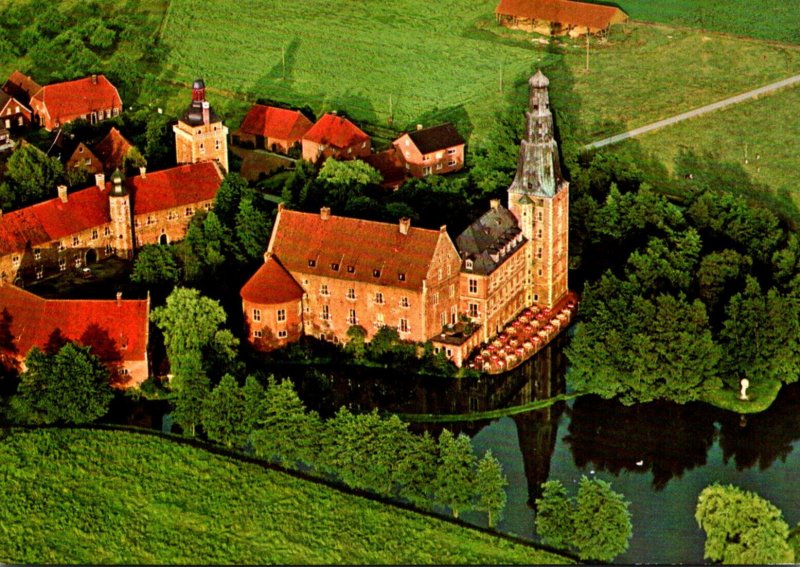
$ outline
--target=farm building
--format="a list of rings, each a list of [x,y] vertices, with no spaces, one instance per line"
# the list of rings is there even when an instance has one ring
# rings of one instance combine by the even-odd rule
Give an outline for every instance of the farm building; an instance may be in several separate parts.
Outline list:
[[[500,0],[495,12],[498,23],[506,27],[553,36],[566,35],[576,37],[588,34],[605,34],[611,25],[625,22],[628,18],[627,14],[616,7],[569,0]]]
[[[314,125],[302,138],[302,158],[313,163],[320,163],[329,157],[345,160],[368,156],[372,153],[370,137],[349,120],[334,113],[329,113],[320,118]]]
[[[67,169],[81,167],[85,168],[90,174],[103,173],[110,175],[117,170],[122,171],[125,158],[134,147],[116,128],[112,127],[108,134],[100,141],[90,146],[82,142],[77,143],[77,145],[68,144],[62,148],[62,156],[66,156],[65,166]]]
[[[81,119],[86,120],[93,124],[101,120],[119,115],[122,110],[122,101],[115,86],[103,75],[92,75],[86,78],[48,85],[40,89],[36,94],[32,96],[30,104],[35,117],[46,130],[51,131],[75,120]]]
[[[398,157],[403,163],[406,170],[415,177],[423,177],[433,174],[442,174],[458,171],[464,167],[464,153],[465,141],[451,123],[445,123],[427,128],[418,125],[416,130],[403,135],[393,142]]]
[[[8,129],[29,126],[33,119],[33,114],[30,104],[30,99],[42,88],[35,81],[18,71],[14,71],[3,85],[0,91],[0,126]]]
[[[119,292],[116,299],[104,300],[61,300],[45,299],[14,286],[0,282],[0,340],[0,364],[23,371],[25,358],[33,347],[44,349],[55,343],[74,341],[84,346],[90,346],[93,352],[109,369],[112,375],[111,385],[118,388],[138,387],[149,375],[147,348],[148,341],[149,299],[139,300],[123,300]]]
[[[261,149],[267,149],[277,152],[286,153],[295,146],[300,146],[302,137],[312,128],[313,123],[299,111],[285,109],[257,104],[254,104],[243,120],[241,126],[233,135],[234,144]]]

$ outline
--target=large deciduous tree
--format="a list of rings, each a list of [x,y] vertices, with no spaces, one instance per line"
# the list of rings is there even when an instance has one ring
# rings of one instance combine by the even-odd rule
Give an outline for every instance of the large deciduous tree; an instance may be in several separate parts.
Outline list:
[[[445,429],[440,435],[438,443],[439,453],[439,460],[434,485],[435,500],[438,504],[450,508],[454,517],[458,518],[461,513],[472,509],[477,461],[469,437],[463,434],[455,438],[450,431]]]
[[[706,532],[706,537],[704,557],[725,564],[770,564],[791,563],[795,562],[795,554],[788,542],[789,528],[778,508],[755,493],[743,490],[732,485],[724,486],[715,483],[705,488],[699,495],[695,516],[699,526]]]
[[[59,159],[49,157],[33,145],[26,144],[15,151],[8,160],[6,176],[12,183],[12,189],[14,196],[14,205],[18,207],[40,201],[47,197],[55,194],[55,187],[63,172],[63,167]]]
[[[131,277],[131,281],[149,286],[167,286],[176,284],[180,277],[180,271],[175,260],[173,249],[167,246],[157,245],[147,245],[137,252]]]
[[[491,451],[487,451],[482,459],[478,462],[475,483],[475,491],[477,498],[476,510],[488,513],[488,526],[494,528],[501,517],[507,501],[505,489],[508,483],[498,460],[492,455]]]
[[[218,385],[213,389],[205,399],[202,414],[203,429],[210,440],[222,443],[228,447],[241,446],[245,444],[248,432],[246,428],[244,395],[233,376],[225,374]]]

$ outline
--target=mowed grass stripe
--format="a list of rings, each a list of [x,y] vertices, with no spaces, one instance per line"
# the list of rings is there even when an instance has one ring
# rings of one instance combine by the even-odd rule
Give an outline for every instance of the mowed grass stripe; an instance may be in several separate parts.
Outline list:
[[[398,564],[465,563],[477,564],[562,563],[566,559],[490,535],[344,493],[288,475],[159,438],[118,431],[64,430],[38,430],[14,433],[0,441],[0,492],[5,496],[0,512],[0,562],[29,563],[317,564]]]

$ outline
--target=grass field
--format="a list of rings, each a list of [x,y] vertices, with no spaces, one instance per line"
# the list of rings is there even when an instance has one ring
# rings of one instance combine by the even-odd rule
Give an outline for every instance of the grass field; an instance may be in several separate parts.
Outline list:
[[[797,173],[800,168],[800,156],[795,143],[795,133],[800,131],[800,88],[795,87],[714,113],[677,124],[661,130],[646,134],[608,149],[609,151],[624,152],[640,148],[644,153],[657,158],[672,170],[679,152],[689,150],[720,163],[736,165],[755,184],[765,187],[760,193],[750,196],[768,204],[785,218],[793,220],[796,227],[800,225],[800,184]]]
[[[629,14],[632,19],[699,28],[770,40],[800,43],[800,8],[795,0],[776,1],[772,0],[617,0],[617,4]]]
[[[310,482],[153,437],[121,432],[74,430],[43,430],[13,434],[0,441],[0,494],[4,494],[0,515],[0,562],[27,564],[33,563],[268,564],[475,564],[562,563],[566,559],[475,531],[343,493]]]
[[[589,72],[585,71],[584,43],[568,41],[558,46],[540,44],[536,36],[499,27],[493,21],[494,0],[480,0],[467,4],[453,0],[442,0],[434,4],[418,0],[389,3],[373,0],[333,5],[322,0],[261,2],[253,1],[208,0],[205,10],[196,10],[192,0],[172,0],[162,39],[171,50],[163,76],[187,85],[196,76],[203,76],[212,91],[252,100],[260,96],[322,111],[337,109],[368,123],[387,126],[391,108],[396,128],[454,118],[480,138],[492,130],[496,113],[507,108],[524,108],[527,97],[527,77],[539,66],[550,76],[553,102],[556,109],[577,118],[579,138],[585,142],[736,94],[800,71],[800,50],[694,31],[654,26],[629,25],[613,34],[610,42],[592,45]]]

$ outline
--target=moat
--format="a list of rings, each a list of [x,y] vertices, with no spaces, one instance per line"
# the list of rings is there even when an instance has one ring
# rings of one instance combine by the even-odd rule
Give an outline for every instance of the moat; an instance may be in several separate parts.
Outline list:
[[[470,435],[478,455],[489,448],[501,462],[509,481],[508,505],[498,529],[534,539],[534,510],[530,505],[543,481],[557,479],[570,486],[583,475],[606,480],[630,502],[634,531],[628,552],[617,558],[617,563],[702,563],[704,534],[696,525],[694,514],[698,493],[711,482],[729,483],[755,491],[778,506],[791,527],[800,522],[800,490],[795,473],[800,467],[800,383],[785,387],[771,408],[760,414],[743,416],[698,403],[682,405],[662,402],[627,406],[587,395],[543,409],[492,420],[412,425],[413,430],[437,433],[444,427]],[[299,388],[304,397],[325,414],[344,404],[355,410],[379,409],[405,414],[461,414],[513,407],[568,391],[565,381],[567,362],[562,350],[570,338],[564,334],[523,365],[503,375],[457,380],[413,377],[397,373],[364,368],[363,375],[333,376],[327,379],[320,371],[308,371]],[[142,409],[119,420],[160,428],[162,404],[154,404],[145,415]],[[465,515],[466,521],[485,522],[480,514]]]

